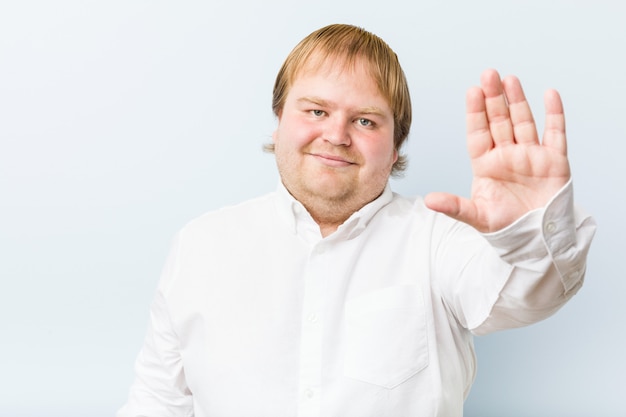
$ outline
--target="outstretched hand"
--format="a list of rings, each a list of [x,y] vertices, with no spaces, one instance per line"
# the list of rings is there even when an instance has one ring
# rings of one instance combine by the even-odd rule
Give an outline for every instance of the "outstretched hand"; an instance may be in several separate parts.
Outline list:
[[[471,195],[469,199],[446,193],[429,193],[424,200],[428,207],[470,225],[481,232],[494,232],[507,226],[531,210],[542,207],[566,184],[570,177],[565,130],[565,122],[562,103],[557,90],[547,90],[544,99],[546,112],[543,138],[540,143],[533,117],[519,80],[512,75],[501,80],[496,70],[486,70],[481,76],[481,86],[470,88],[466,95],[468,148],[473,174]]]

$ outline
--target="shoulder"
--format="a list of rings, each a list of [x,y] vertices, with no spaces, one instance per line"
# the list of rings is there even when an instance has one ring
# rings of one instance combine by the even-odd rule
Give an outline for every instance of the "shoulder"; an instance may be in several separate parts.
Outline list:
[[[434,219],[437,213],[434,212],[425,206],[423,198],[419,195],[411,196],[407,196],[393,192],[391,201],[384,207],[384,211],[392,215],[398,215],[402,217],[414,219],[421,218],[425,219],[427,218]]]
[[[467,229],[471,229],[469,226],[438,212],[432,210],[427,207],[422,196],[418,195],[412,196],[406,196],[394,192],[391,201],[381,210],[384,221],[388,222],[392,219],[402,224],[406,227],[416,228],[422,231],[429,230],[435,235],[454,233],[461,232],[465,233]]]
[[[227,206],[214,210],[209,211],[189,221],[180,231],[181,235],[187,235],[202,234],[206,232],[217,232],[224,229],[231,230],[239,228],[249,228],[251,224],[257,224],[263,220],[267,221],[273,214],[275,205],[276,193],[272,192],[265,195],[247,200],[237,204]]]

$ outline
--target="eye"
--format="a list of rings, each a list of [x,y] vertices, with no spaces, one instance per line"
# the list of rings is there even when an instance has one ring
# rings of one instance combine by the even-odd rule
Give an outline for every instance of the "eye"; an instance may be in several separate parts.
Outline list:
[[[357,121],[359,125],[363,126],[364,127],[372,127],[374,126],[374,122],[371,121],[371,120],[364,118],[359,118]]]
[[[326,114],[325,113],[323,110],[316,109],[314,110],[310,110],[311,114],[317,117],[320,117]]]

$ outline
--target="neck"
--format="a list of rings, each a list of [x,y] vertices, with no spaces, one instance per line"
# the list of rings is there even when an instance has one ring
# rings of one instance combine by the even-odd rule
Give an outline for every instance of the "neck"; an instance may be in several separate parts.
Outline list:
[[[315,198],[309,195],[302,198],[297,198],[307,210],[315,222],[319,225],[321,234],[324,238],[335,232],[340,225],[341,225],[356,212],[372,201],[379,197],[382,192],[368,198],[360,199],[353,198],[349,199],[333,200]]]
[[[318,223],[320,228],[320,232],[323,238],[324,238],[330,235],[336,231],[340,224],[330,224]]]
[[[352,214],[360,209],[364,205],[348,205],[343,202],[338,204],[337,202],[329,201],[316,202],[309,199],[302,200],[299,200],[307,210],[315,222],[319,225],[322,236],[326,237],[335,232],[339,226],[345,222]]]

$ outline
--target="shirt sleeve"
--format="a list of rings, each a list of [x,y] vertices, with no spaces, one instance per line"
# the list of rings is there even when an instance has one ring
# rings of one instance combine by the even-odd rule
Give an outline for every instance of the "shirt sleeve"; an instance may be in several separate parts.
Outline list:
[[[477,235],[483,242],[471,236],[460,239],[463,247],[455,246],[453,250],[461,261],[449,262],[457,268],[456,273],[457,277],[448,281],[453,288],[447,290],[450,305],[461,324],[475,334],[480,335],[500,330],[528,325],[544,319],[553,314],[569,300],[583,284],[586,268],[586,259],[596,228],[594,219],[573,203],[573,187],[571,179],[551,200],[544,208],[531,211],[507,227],[497,232]],[[446,275],[454,274],[448,270]]]
[[[175,275],[177,252],[179,245],[176,239],[165,266],[160,284],[150,310],[150,322],[143,346],[135,362],[135,379],[131,387],[127,403],[118,412],[116,417],[138,417],[142,416],[159,417],[168,417],[172,416],[189,417],[194,416],[192,395],[186,384],[183,363],[181,356],[178,338],[171,323],[166,296],[167,287]]]

